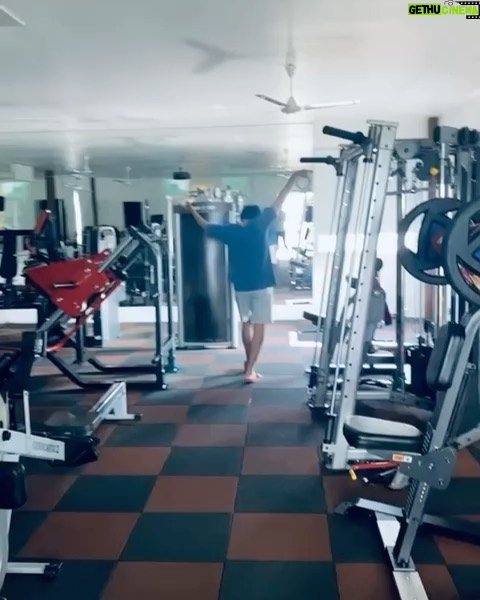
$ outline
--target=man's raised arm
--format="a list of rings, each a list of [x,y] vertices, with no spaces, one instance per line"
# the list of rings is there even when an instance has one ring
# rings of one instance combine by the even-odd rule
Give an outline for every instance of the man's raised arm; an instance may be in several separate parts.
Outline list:
[[[283,205],[286,199],[291,192],[294,187],[297,180],[303,178],[308,178],[310,172],[307,170],[301,170],[293,172],[289,179],[283,188],[279,193],[271,206],[277,214],[281,211]]]

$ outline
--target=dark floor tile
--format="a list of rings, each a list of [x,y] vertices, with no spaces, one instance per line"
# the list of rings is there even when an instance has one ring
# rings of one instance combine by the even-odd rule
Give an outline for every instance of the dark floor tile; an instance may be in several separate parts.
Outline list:
[[[331,544],[334,561],[342,563],[357,563],[383,562],[385,558],[385,551],[374,519],[366,515],[352,516],[329,515],[329,527]],[[413,559],[416,563],[433,564],[443,564],[443,558],[431,535],[420,533],[416,540],[412,555]],[[362,540],[362,544],[352,544],[352,540]]]
[[[169,446],[175,438],[178,428],[176,424],[136,424],[132,425],[124,425],[116,427],[105,443],[106,446],[130,446],[137,447],[160,446]]]
[[[168,457],[162,470],[162,475],[193,475],[218,476],[239,475],[242,466],[243,448],[239,447],[173,447]]]
[[[67,561],[63,565],[59,575],[54,581],[42,581],[37,577],[28,575],[8,576],[2,591],[9,600],[25,600],[29,598],[40,600],[100,600],[103,590],[114,567],[114,563],[110,561]]]
[[[158,475],[166,461],[170,451],[169,447],[143,447],[139,448],[133,447],[109,447],[103,446],[99,453],[99,458],[96,462],[86,465],[82,471],[82,474],[95,475]]]
[[[117,560],[138,518],[138,514],[132,513],[115,513],[111,512],[91,513],[54,512],[47,517],[36,530],[22,550],[21,556],[27,558],[51,559],[57,557],[63,560]],[[12,525],[14,531],[16,525]]]
[[[10,556],[16,556],[25,545],[33,534],[42,524],[48,516],[48,512],[32,511],[13,511],[12,514],[9,539],[10,551]]]
[[[258,405],[253,405],[249,408],[248,415],[248,421],[251,423],[300,423],[311,424],[311,415],[309,409],[304,405],[295,406],[285,405],[266,405],[260,404]]]
[[[245,387],[243,379],[238,369],[230,369],[227,367],[220,367],[217,365],[208,368],[202,383],[202,389],[222,388],[241,389]]]
[[[74,476],[81,473],[81,467],[76,468],[66,467],[60,467],[58,466],[52,467],[47,461],[30,458],[26,458],[22,457],[20,462],[25,466],[28,475],[55,475]]]
[[[281,376],[286,376],[297,377],[300,373],[304,378],[303,368],[296,363],[296,361],[291,361],[290,363],[280,362],[276,362],[275,357],[276,353],[274,349],[273,356],[268,356],[268,351],[264,352],[257,366],[258,370],[264,377]]]
[[[267,387],[260,388],[256,386],[252,386],[251,397],[251,402],[252,406],[263,405],[281,406],[284,405],[296,407],[300,405],[305,404],[306,400],[305,393],[305,387],[296,390],[288,389],[284,389],[280,386],[276,386],[271,384]]]
[[[469,453],[473,456],[478,463],[480,463],[480,446],[479,444],[475,444],[468,448]]]
[[[127,476],[95,475],[86,475],[77,479],[60,501],[56,507],[56,511],[95,512],[142,512],[157,479],[153,476]]]
[[[461,599],[462,600],[477,600],[480,596],[480,570],[478,564],[474,566],[458,565],[449,565],[448,570]]]
[[[162,476],[158,478],[146,505],[145,512],[204,512],[225,513],[233,511],[237,489],[237,477],[185,476]]]
[[[174,446],[201,447],[210,447],[219,446],[226,447],[243,446],[245,441],[247,426],[242,424],[233,425],[229,424],[186,424],[180,427],[173,443]]]
[[[211,405],[215,404],[228,405],[248,405],[250,401],[250,389],[247,385],[242,387],[232,388],[211,388],[201,389],[196,392],[193,400],[193,404],[207,404]]]
[[[322,433],[314,424],[304,424],[278,423],[274,424],[266,423],[255,423],[248,426],[246,446],[302,446],[317,445],[321,443]]]
[[[312,562],[228,561],[225,566],[219,600],[283,600],[316,600],[320,597],[324,600],[338,600],[334,568],[332,563],[320,562]]]
[[[480,514],[480,478],[453,478],[447,490],[433,490],[427,501],[427,512],[444,516],[450,515],[467,514]]]
[[[323,475],[322,479],[327,507],[328,512],[333,513],[339,504],[350,501],[359,497],[377,501],[397,506],[401,506],[405,503],[406,491],[393,491],[388,489],[381,485],[364,485],[359,481],[354,481],[344,472],[338,472],[338,474]]]
[[[197,562],[223,562],[226,556],[231,518],[230,514],[224,513],[197,514],[193,513],[146,513],[140,517],[127,543],[122,556],[122,560],[127,561]]]
[[[298,375],[278,374],[266,374],[260,366],[258,370],[263,377],[263,378],[255,383],[253,387],[260,392],[262,389],[269,390],[283,390],[290,393],[292,402],[295,397],[297,401],[302,401],[305,397],[305,377],[303,374],[303,368],[301,368]]]
[[[48,511],[52,510],[75,481],[77,476],[59,475],[50,474],[48,475],[29,475],[27,480],[28,490],[28,499],[26,504],[22,507],[24,510],[43,511]]]
[[[217,600],[222,576],[223,565],[216,563],[205,564],[195,563],[167,563],[143,562],[132,563],[124,562],[118,564],[102,596],[102,600],[131,600],[138,597],[142,600]]]
[[[331,561],[331,553],[326,515],[312,514],[280,514],[258,513],[242,513],[234,515],[231,532],[228,556],[229,560],[249,560],[292,561]]]
[[[288,475],[284,476],[274,475],[249,475],[240,477],[235,508],[236,512],[250,512],[259,513],[263,512],[278,513],[321,513],[326,511],[321,479],[317,476]]]
[[[239,405],[199,404],[195,404],[188,409],[187,420],[190,423],[210,423],[233,424],[240,424],[246,422],[247,418],[248,410],[246,406]]]
[[[56,410],[63,408],[74,407],[79,402],[85,399],[88,399],[88,395],[86,395],[84,390],[72,389],[67,392],[63,391],[53,391],[34,393],[30,395],[30,404],[32,409],[45,406],[51,407]]]

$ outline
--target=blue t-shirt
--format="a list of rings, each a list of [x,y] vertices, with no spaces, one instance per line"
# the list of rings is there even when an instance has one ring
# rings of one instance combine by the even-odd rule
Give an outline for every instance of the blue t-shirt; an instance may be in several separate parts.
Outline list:
[[[265,209],[260,216],[244,224],[234,224],[222,225],[210,224],[206,229],[207,235],[224,243],[228,248],[230,279],[236,291],[255,291],[275,286],[275,278],[270,256],[270,251],[267,236],[269,227],[276,217],[276,211],[271,207]]]

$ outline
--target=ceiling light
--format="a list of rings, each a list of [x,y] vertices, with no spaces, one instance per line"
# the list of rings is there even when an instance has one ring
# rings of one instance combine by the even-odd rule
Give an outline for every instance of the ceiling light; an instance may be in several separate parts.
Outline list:
[[[13,27],[24,26],[27,24],[16,16],[4,6],[0,6],[0,27]]]

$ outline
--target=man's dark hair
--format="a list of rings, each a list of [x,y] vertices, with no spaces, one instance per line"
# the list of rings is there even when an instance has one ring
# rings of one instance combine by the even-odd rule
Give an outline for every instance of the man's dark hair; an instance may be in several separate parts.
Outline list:
[[[261,215],[261,210],[259,206],[257,205],[246,205],[243,209],[240,215],[240,219],[243,221],[247,221],[252,220],[256,218]]]

